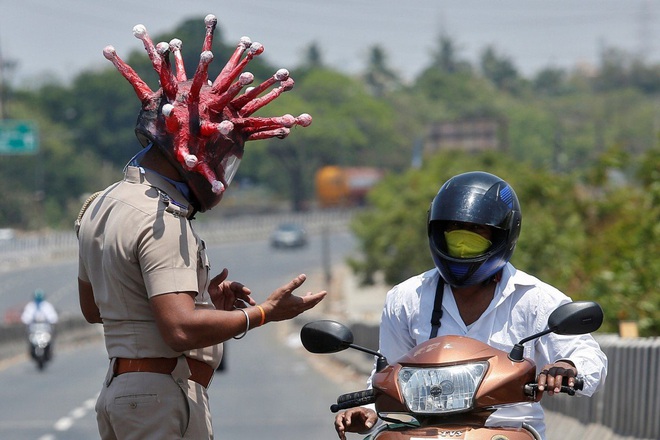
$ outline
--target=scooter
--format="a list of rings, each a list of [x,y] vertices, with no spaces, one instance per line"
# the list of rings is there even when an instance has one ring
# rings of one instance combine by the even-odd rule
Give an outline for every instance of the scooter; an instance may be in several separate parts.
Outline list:
[[[51,324],[47,322],[33,322],[28,325],[28,339],[31,357],[33,358],[36,363],[39,370],[43,370],[46,364],[51,358],[51,347],[53,336],[53,328]]]
[[[441,336],[422,343],[391,365],[379,352],[353,344],[353,334],[347,327],[337,322],[328,320],[313,321],[302,327],[300,334],[303,345],[310,353],[330,354],[351,348],[376,356],[376,371],[372,380],[372,389],[340,395],[331,407],[332,412],[374,403],[378,417],[384,421],[364,440],[419,440],[423,439],[510,440],[542,439],[532,426],[524,424],[520,427],[485,427],[486,419],[500,406],[541,401],[542,393],[538,391],[536,380],[536,364],[530,359],[524,358],[523,344],[552,332],[563,335],[585,334],[597,330],[603,322],[603,311],[596,302],[571,302],[558,307],[549,317],[547,329],[522,340],[507,353],[470,338],[459,336]],[[578,377],[574,387],[562,386],[561,392],[573,395],[583,387],[583,381]]]

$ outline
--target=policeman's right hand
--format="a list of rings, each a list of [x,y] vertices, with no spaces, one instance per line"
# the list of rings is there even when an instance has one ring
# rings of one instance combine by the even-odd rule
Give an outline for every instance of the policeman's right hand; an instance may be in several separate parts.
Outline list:
[[[281,321],[291,319],[308,310],[314,307],[327,295],[326,291],[315,293],[309,292],[303,296],[297,296],[292,293],[306,281],[306,275],[301,274],[285,285],[275,290],[261,305],[263,307],[267,321]]]

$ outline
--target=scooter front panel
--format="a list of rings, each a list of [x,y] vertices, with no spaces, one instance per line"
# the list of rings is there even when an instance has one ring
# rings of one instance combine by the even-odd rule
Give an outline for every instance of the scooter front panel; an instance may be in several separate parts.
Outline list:
[[[531,432],[523,428],[487,428],[485,427],[475,428],[463,426],[455,426],[447,425],[440,427],[433,426],[412,428],[410,427],[400,427],[383,431],[376,435],[372,440],[534,440],[535,438]]]

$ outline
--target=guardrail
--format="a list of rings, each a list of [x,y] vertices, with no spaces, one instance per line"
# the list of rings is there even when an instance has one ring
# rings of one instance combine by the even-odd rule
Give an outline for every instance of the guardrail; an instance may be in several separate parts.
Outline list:
[[[544,408],[557,413],[568,415],[578,420],[584,428],[592,424],[607,427],[613,433],[624,438],[649,439],[660,439],[660,353],[660,338],[645,338],[623,339],[615,335],[596,335],[597,340],[608,358],[608,375],[604,389],[591,398],[551,398],[542,400]],[[598,440],[604,440],[601,435]]]

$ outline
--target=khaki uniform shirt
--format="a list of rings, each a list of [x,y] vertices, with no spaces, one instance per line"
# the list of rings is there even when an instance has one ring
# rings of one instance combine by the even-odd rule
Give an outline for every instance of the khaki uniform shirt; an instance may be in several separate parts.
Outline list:
[[[175,187],[156,173],[147,169],[128,166],[123,180],[110,186],[89,205],[81,221],[79,233],[79,279],[91,283],[103,323],[106,347],[109,357],[140,358],[177,357],[183,354],[204,361],[216,369],[222,354],[222,344],[184,353],[174,351],[165,342],[159,332],[148,300],[152,297],[172,292],[198,291],[195,301],[198,308],[214,308],[207,290],[209,278],[209,265],[204,243],[192,228],[190,220],[186,218],[192,207]]]

